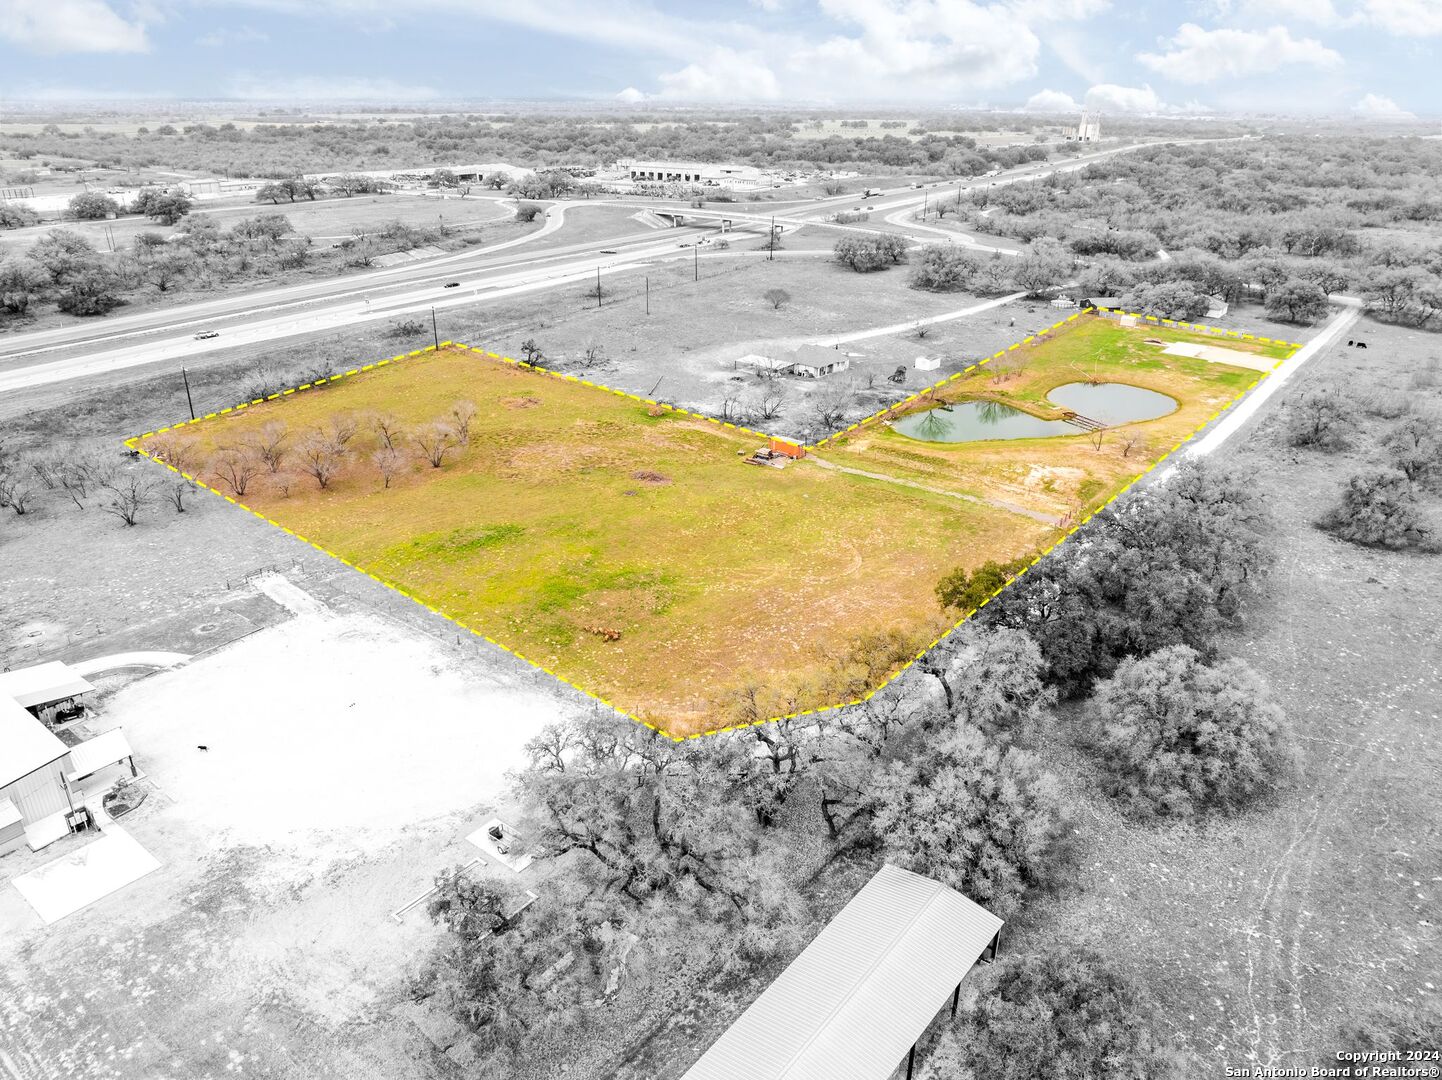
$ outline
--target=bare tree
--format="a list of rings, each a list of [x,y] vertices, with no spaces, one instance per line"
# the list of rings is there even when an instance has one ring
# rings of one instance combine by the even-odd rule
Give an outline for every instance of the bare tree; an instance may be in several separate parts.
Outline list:
[[[1126,431],[1121,434],[1123,457],[1129,457],[1131,452],[1135,449],[1143,453],[1145,452],[1147,441],[1143,432],[1134,429]]]
[[[60,486],[77,506],[83,508],[86,500],[92,490],[103,485],[111,473],[110,463],[92,454],[75,455],[61,464],[59,471]]]
[[[393,450],[397,448],[397,444],[403,433],[400,420],[391,413],[382,413],[372,418],[371,424],[383,448]]]
[[[299,448],[300,461],[298,466],[301,471],[315,479],[320,489],[326,489],[341,467],[343,455],[337,448],[333,440],[324,434],[320,434],[305,441]]]
[[[520,348],[528,364],[534,364],[539,359],[543,358],[542,351],[533,338],[529,338],[522,342]]]
[[[17,516],[22,516],[31,510],[30,503],[34,496],[34,489],[26,484],[17,473],[7,472],[0,472],[0,508],[11,508]]]
[[[773,419],[779,415],[786,400],[786,391],[783,385],[773,381],[762,387],[757,397],[755,409],[758,416],[763,419]]]
[[[585,368],[591,368],[603,363],[605,359],[603,347],[594,342],[588,342],[583,346],[580,357],[581,366]]]
[[[245,441],[256,453],[272,474],[278,472],[286,453],[285,441],[287,432],[286,426],[282,421],[275,420],[265,423],[260,430],[247,435]]]
[[[748,420],[748,415],[739,394],[734,391],[729,391],[722,401],[720,409],[720,417],[724,422],[744,424]]]
[[[183,513],[186,509],[184,500],[194,489],[194,483],[181,475],[173,478],[166,492],[166,498],[174,507],[177,513]]]
[[[211,464],[211,472],[222,482],[229,486],[236,497],[243,497],[251,481],[260,474],[263,467],[261,462],[249,448],[224,448],[217,453]]]
[[[1088,438],[1094,449],[1100,452],[1103,444],[1104,436],[1106,428],[1097,428],[1088,433]]]
[[[779,310],[781,306],[791,300],[791,296],[787,290],[777,287],[766,290],[763,294],[763,299],[771,303],[774,310]]]
[[[930,332],[931,327],[928,323],[919,322],[913,326],[913,332],[916,338],[920,340],[925,339]]]
[[[101,510],[119,518],[125,526],[132,527],[137,523],[140,512],[149,505],[159,482],[155,478],[142,477],[132,473],[127,473],[122,476],[108,480],[104,486],[105,500],[98,505]]]
[[[149,443],[148,452],[152,458],[182,473],[190,473],[194,471],[197,447],[194,440],[181,438],[174,435],[166,435],[154,439]]]
[[[356,434],[358,427],[355,417],[349,414],[343,413],[332,415],[328,420],[325,428],[321,429],[321,435],[332,451],[338,456],[344,453],[347,445]]]
[[[844,426],[847,411],[855,403],[856,389],[854,385],[849,383],[836,383],[825,387],[812,400],[812,413],[818,427],[830,433]]]
[[[59,485],[59,463],[52,459],[44,457],[30,459],[29,465],[31,470],[46,490],[55,490]]]
[[[425,458],[433,468],[441,468],[446,454],[453,446],[452,434],[442,425],[436,424],[416,435],[415,440]]]
[[[404,464],[404,455],[402,451],[391,445],[384,445],[371,456],[380,474],[385,488],[390,488],[392,479]]]
[[[453,405],[450,417],[450,428],[458,444],[462,446],[468,446],[470,441],[471,425],[477,412],[477,406],[469,400],[459,400]]]

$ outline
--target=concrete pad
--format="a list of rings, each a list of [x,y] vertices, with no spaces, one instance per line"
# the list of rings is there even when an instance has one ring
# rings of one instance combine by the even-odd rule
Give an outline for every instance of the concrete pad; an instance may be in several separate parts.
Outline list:
[[[14,880],[13,884],[46,923],[50,924],[85,907],[135,881],[158,868],[161,864],[124,830],[112,824],[100,839]]]
[[[149,650],[113,654],[71,664],[71,668],[78,673],[85,676],[127,667],[144,667],[167,668],[186,662],[190,659],[190,655],[176,652]]]
[[[137,760],[186,821],[204,832],[216,849],[234,844],[285,845],[316,864],[344,855],[380,850],[418,824],[498,801],[509,785],[507,774],[526,765],[525,743],[571,711],[550,688],[515,685],[446,653],[432,638],[381,618],[325,611],[301,590],[265,583],[305,614],[124,688],[106,706],[105,721],[124,728]]]
[[[1203,359],[1209,362],[1262,371],[1270,371],[1278,364],[1275,359],[1224,347],[1198,343],[1176,342],[1170,344],[1163,350],[1165,354],[1186,356]]]

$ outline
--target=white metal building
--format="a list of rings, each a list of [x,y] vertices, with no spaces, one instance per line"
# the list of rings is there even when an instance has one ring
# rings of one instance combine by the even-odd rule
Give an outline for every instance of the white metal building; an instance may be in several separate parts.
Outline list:
[[[679,182],[725,186],[756,186],[762,182],[761,170],[752,166],[676,161],[624,161],[617,164],[633,182]]]
[[[962,981],[975,963],[990,963],[996,956],[1003,920],[935,880],[886,864],[683,1076],[690,1080],[888,1080],[903,1060],[913,1064],[915,1043],[951,997],[954,1012]]]
[[[9,697],[0,696],[0,854],[25,841],[25,828],[35,822],[68,810],[70,806],[64,781],[65,763],[69,748],[27,710]]]
[[[0,673],[0,855],[24,843],[37,849],[68,833],[79,814],[109,788],[113,778],[99,775],[114,765],[128,763],[132,777],[137,774],[132,752],[120,728],[69,747],[47,726],[52,722],[84,715],[74,702],[95,688],[65,663],[54,662]]]

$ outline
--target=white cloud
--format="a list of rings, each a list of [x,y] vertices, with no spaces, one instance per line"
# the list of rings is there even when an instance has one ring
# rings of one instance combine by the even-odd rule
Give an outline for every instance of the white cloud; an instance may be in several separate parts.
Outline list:
[[[1100,84],[1090,88],[1085,97],[1086,106],[1106,112],[1123,113],[1153,114],[1170,111],[1150,86],[1130,87],[1113,84]]]
[[[1234,3],[1229,0],[1217,0],[1210,5],[1210,13],[1223,20],[1283,20],[1287,22],[1304,22],[1324,26],[1335,26],[1345,21],[1331,0],[1240,0]]]
[[[1009,6],[1013,13],[1021,18],[1036,22],[1051,21],[1077,21],[1092,18],[1111,9],[1111,0],[1012,0]]]
[[[1391,99],[1385,96],[1373,93],[1367,93],[1353,107],[1353,112],[1358,115],[1373,119],[1388,120],[1399,120],[1414,119],[1414,114],[1402,108]]]
[[[775,74],[757,54],[741,53],[724,46],[716,46],[703,58],[676,71],[664,73],[658,78],[661,85],[660,97],[688,101],[771,100],[781,96],[781,90]]]
[[[1353,0],[1340,8],[1331,0],[1214,0],[1204,6],[1212,15],[1223,20],[1281,20],[1334,28],[1374,27],[1398,36],[1434,36],[1442,34],[1442,4],[1435,0]]]
[[[1342,64],[1342,56],[1313,38],[1294,39],[1284,26],[1274,26],[1264,31],[1250,31],[1227,28],[1206,30],[1195,24],[1182,24],[1168,43],[1171,50],[1163,54],[1140,53],[1137,58],[1142,64],[1175,81],[1193,84],[1271,72],[1290,64],[1304,64],[1322,68],[1334,68]]]
[[[1025,104],[1024,109],[1029,112],[1043,112],[1050,113],[1079,111],[1081,107],[1079,103],[1069,95],[1063,92],[1048,89],[1044,89],[1030,97]]]
[[[264,101],[325,102],[336,101],[393,102],[413,102],[433,100],[441,96],[435,88],[382,78],[313,76],[296,78],[274,77],[258,74],[243,74],[231,80],[228,95],[241,100]]]
[[[47,54],[71,53],[144,52],[149,49],[144,24],[125,20],[103,0],[5,0],[0,5],[0,37],[30,51]]]
[[[908,97],[920,90],[931,95],[1010,85],[1036,74],[1040,41],[1027,24],[1005,7],[980,5],[969,0],[820,0],[821,12],[837,22],[856,29],[856,34],[838,34],[797,50],[790,65],[800,85],[824,85],[846,96]]]
[[[196,39],[195,44],[207,47],[224,47],[242,44],[268,41],[270,36],[247,26],[234,29],[219,28]]]
[[[627,87],[615,95],[616,100],[628,104],[635,104],[645,101],[647,96],[641,91],[634,87]]]
[[[1442,4],[1435,0],[1364,0],[1362,7],[1362,16],[1369,22],[1393,34],[1404,36],[1431,36],[1442,35]]]

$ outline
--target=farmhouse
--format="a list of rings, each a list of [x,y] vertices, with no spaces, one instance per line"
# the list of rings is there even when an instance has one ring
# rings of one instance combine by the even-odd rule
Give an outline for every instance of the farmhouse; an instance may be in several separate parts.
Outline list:
[[[119,728],[74,745],[66,745],[41,716],[71,718],[77,716],[75,700],[94,689],[64,664],[54,663],[0,674],[0,855],[27,843],[34,851],[85,825],[99,812],[98,803],[111,784],[108,778],[98,785],[85,783],[114,764],[128,763],[132,776],[136,774],[132,751]]]
[[[848,369],[850,362],[848,357],[840,351],[813,344],[803,344],[792,353],[790,369],[794,374],[809,378],[819,378]]]
[[[736,358],[733,362],[738,367],[776,374],[790,374],[805,378],[819,378],[849,369],[850,361],[846,355],[837,350],[813,344],[804,344],[781,356],[771,356],[753,353]]]
[[[995,960],[1003,920],[940,882],[886,864],[690,1069],[682,1080],[817,1080],[842,1076],[855,1080],[888,1080],[904,1058],[911,1077],[917,1041],[950,997],[954,1014],[963,978],[974,965]]]

